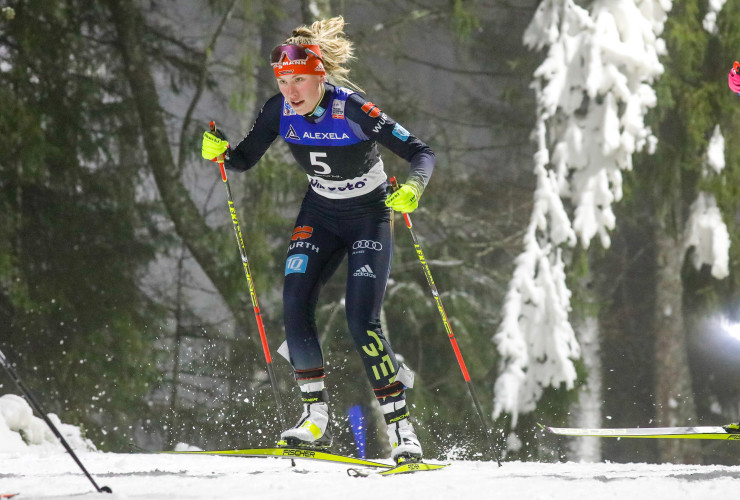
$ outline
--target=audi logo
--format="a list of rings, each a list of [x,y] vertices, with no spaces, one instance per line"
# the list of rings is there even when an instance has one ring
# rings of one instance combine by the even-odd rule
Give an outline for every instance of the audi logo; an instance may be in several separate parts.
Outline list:
[[[378,251],[382,250],[383,246],[380,242],[369,240],[358,240],[353,243],[353,250],[364,249],[368,249]]]

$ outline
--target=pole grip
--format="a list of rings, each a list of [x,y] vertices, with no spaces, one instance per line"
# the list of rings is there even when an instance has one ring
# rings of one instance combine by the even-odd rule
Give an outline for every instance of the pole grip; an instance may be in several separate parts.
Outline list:
[[[219,164],[222,180],[224,183],[228,180],[223,160],[224,156],[220,154],[220,156],[212,160]],[[209,127],[212,133],[218,137],[220,137],[220,135],[216,125],[215,121],[209,122]]]
[[[399,187],[396,179],[393,175],[389,180],[390,183],[392,188],[393,192],[397,191]],[[410,217],[408,213],[402,213],[405,222],[408,228],[412,228],[412,223]]]

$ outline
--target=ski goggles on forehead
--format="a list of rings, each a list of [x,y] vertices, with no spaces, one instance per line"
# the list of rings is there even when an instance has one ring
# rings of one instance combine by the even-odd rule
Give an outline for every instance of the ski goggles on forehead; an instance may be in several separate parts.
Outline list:
[[[274,48],[271,54],[271,64],[275,64],[283,62],[286,59],[290,61],[306,60],[311,56],[321,60],[321,52],[318,45],[283,44]]]
[[[320,49],[318,45],[283,44],[275,47],[271,53],[270,60],[272,66],[276,77],[286,76],[294,74],[307,74],[324,75],[325,71]]]

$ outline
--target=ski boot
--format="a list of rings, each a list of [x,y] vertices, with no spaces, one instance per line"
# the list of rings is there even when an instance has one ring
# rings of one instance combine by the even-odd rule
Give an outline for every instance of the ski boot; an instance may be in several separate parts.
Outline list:
[[[723,426],[723,429],[728,433],[736,434],[740,433],[740,423],[732,423],[727,425]]]
[[[304,409],[298,422],[293,428],[282,431],[278,447],[294,447],[318,449],[325,449],[331,446],[332,436],[328,404],[328,396],[322,381],[301,385],[302,398]]]
[[[422,458],[422,449],[413,427],[409,420],[409,412],[406,406],[405,400],[381,405],[387,425],[387,435],[392,449],[391,454],[391,458],[399,465],[410,462],[420,462]]]

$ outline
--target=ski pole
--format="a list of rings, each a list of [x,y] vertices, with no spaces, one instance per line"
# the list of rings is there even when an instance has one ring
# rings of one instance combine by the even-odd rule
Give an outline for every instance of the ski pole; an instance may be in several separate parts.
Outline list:
[[[222,180],[226,190],[229,209],[233,223],[233,227],[241,256],[248,285],[254,312],[259,332],[266,363],[267,370],[276,402],[281,425],[285,429],[285,424],[280,397],[278,392],[276,379],[272,367],[272,359],[266,335],[258,302],[253,278],[250,270],[245,246],[240,228],[234,203],[222,156],[218,159],[213,159],[219,164]],[[210,130],[216,135],[223,139],[223,135],[217,130],[215,120],[209,123]]]
[[[59,440],[63,446],[95,488],[97,492],[112,493],[112,489],[107,486],[99,487],[61,433],[48,417],[45,411],[33,396],[30,391],[20,379],[16,372],[7,360],[4,354],[0,350],[0,363],[13,381],[21,391],[26,399],[41,417]]]
[[[431,271],[418,241],[412,227],[412,223],[408,213],[402,213],[403,217],[408,228],[419,260],[430,288],[449,339],[472,400],[494,456],[499,466],[501,466],[501,461],[496,451],[496,447],[487,424],[468,371],[454,334],[446,312],[432,276]],[[398,189],[397,179],[391,176],[390,181],[393,191]]]

